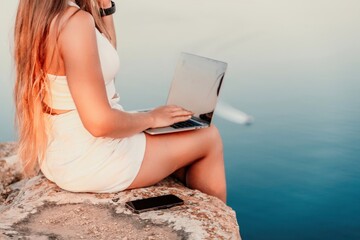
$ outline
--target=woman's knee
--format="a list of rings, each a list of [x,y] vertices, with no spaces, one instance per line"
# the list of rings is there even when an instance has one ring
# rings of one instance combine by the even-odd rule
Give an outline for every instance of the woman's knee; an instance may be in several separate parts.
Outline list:
[[[217,127],[213,124],[208,128],[207,138],[210,140],[211,144],[211,148],[215,148],[219,150],[223,151],[223,145],[221,136],[219,131]]]

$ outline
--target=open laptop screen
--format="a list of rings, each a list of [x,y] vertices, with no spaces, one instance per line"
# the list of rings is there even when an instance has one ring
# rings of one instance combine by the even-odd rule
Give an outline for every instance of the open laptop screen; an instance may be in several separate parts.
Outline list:
[[[168,98],[167,105],[175,104],[193,112],[195,117],[199,118],[210,124],[220,90],[227,66],[227,64],[223,62],[195,55],[187,53],[182,53],[179,61],[177,65]]]

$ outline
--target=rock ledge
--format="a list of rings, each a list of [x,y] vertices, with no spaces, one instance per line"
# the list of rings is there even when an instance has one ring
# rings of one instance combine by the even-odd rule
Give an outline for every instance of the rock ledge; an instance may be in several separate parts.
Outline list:
[[[122,239],[126,240],[133,239],[240,239],[239,228],[234,211],[216,198],[205,194],[199,191],[186,188],[181,183],[170,177],[151,187],[128,190],[116,193],[74,193],[63,190],[48,180],[41,174],[27,181],[20,179],[16,169],[16,156],[14,157],[16,147],[14,143],[2,143],[0,147],[0,239]],[[139,214],[134,214],[124,206],[126,201],[166,194],[175,194],[184,200],[186,204],[168,209],[146,212]]]

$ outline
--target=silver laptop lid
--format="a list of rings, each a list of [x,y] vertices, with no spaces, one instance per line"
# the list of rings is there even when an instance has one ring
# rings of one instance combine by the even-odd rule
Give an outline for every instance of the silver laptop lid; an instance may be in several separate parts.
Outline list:
[[[181,53],[180,59],[177,65],[166,105],[177,105],[194,112],[194,117],[198,118],[210,124],[217,101],[222,82],[224,77],[227,66],[227,63],[187,53]]]

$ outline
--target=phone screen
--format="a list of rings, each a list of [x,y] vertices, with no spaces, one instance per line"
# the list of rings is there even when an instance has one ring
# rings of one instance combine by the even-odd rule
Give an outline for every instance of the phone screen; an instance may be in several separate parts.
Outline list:
[[[126,202],[126,206],[135,212],[142,212],[144,211],[170,207],[182,204],[184,203],[184,201],[178,197],[172,194],[167,194],[169,195],[165,195],[143,199],[134,200],[132,201]]]

